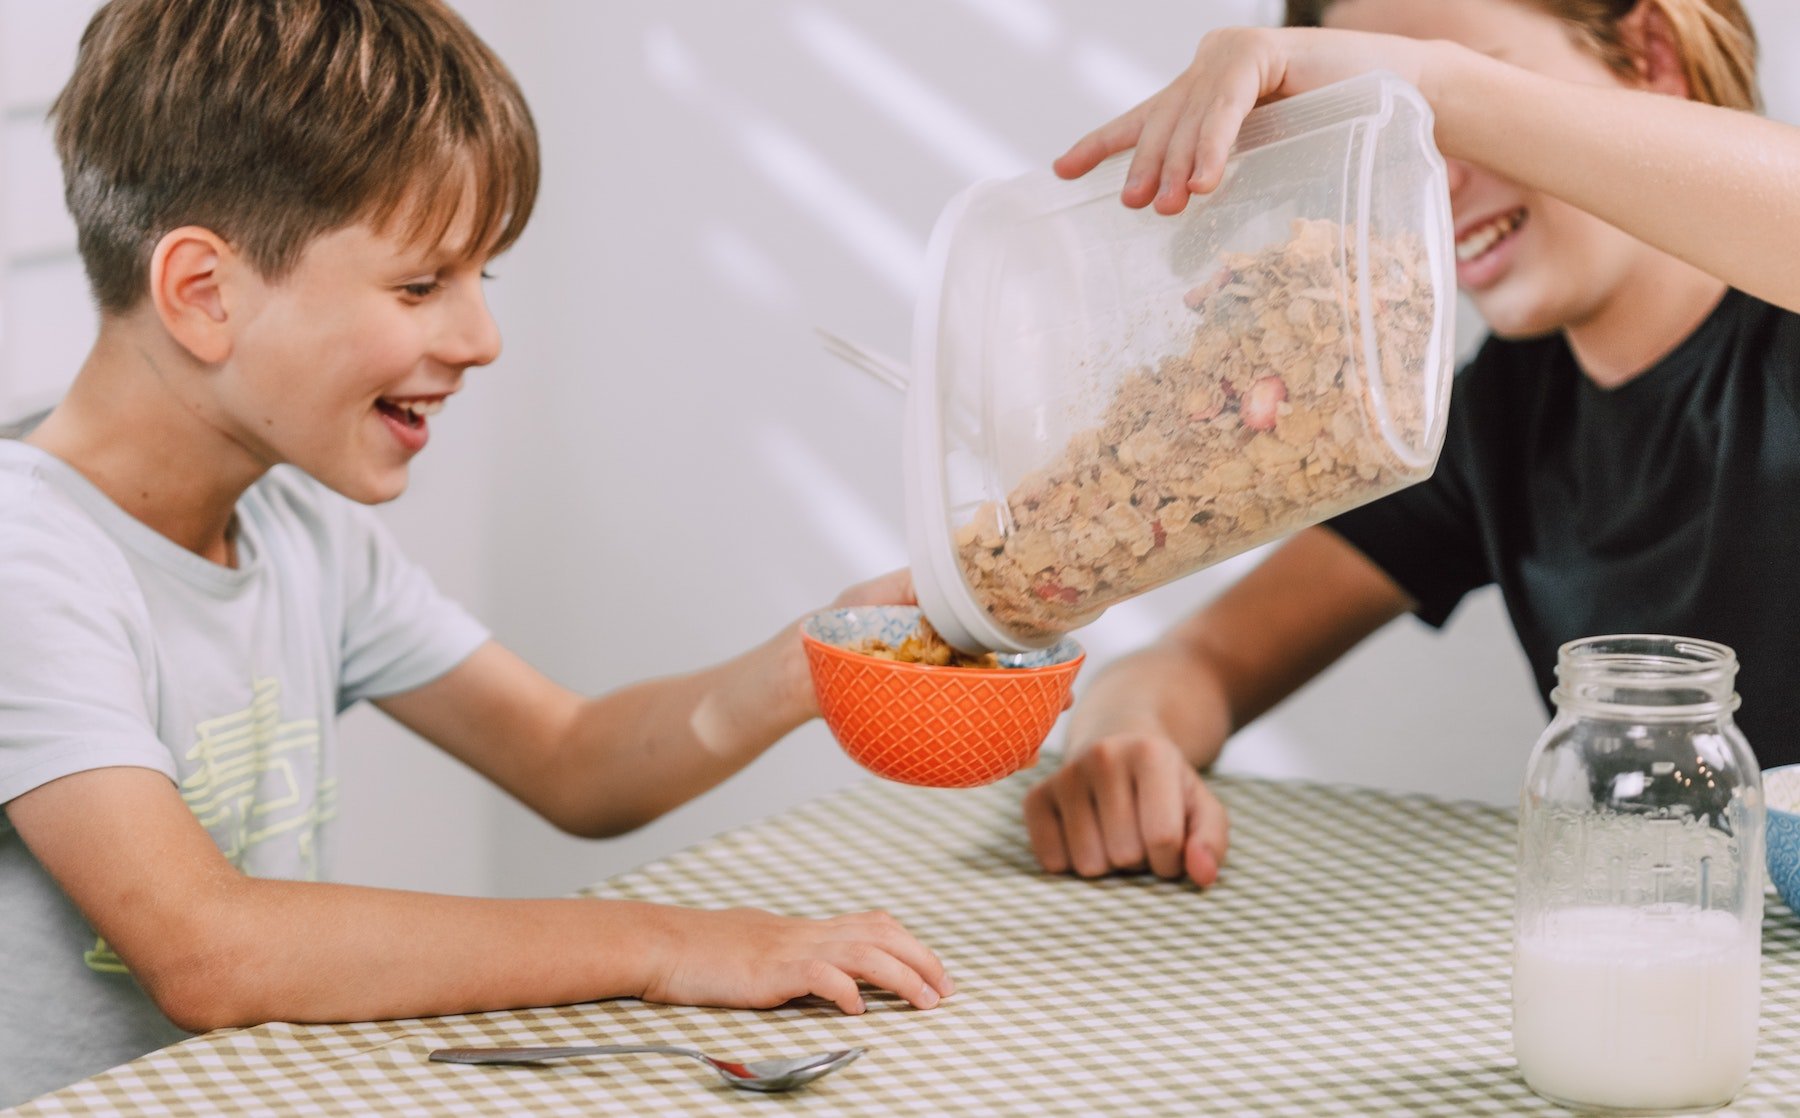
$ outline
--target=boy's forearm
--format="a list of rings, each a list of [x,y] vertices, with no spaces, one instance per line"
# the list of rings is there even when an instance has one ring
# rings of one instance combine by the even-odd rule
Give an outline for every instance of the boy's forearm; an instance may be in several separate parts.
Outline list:
[[[522,900],[479,899],[315,883],[233,878],[209,902],[196,905],[182,934],[187,951],[165,953],[152,970],[138,970],[136,975],[171,1020],[193,1031],[281,1020],[315,1022],[386,1019],[578,1002],[643,994],[655,963],[650,954],[670,941],[669,909],[639,902],[572,899]]]
[[[604,836],[631,830],[709,789],[749,763],[817,712],[799,635],[788,628],[769,641],[733,659],[697,673],[649,680],[584,702],[560,745],[559,785],[568,793],[554,820],[577,834]]]

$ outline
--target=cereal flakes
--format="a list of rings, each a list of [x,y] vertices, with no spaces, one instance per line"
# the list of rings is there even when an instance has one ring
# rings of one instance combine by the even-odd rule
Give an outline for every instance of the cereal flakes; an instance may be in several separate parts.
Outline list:
[[[1340,233],[1353,245],[1355,231],[1326,220],[1297,220],[1287,241],[1259,252],[1226,255],[1217,274],[1185,295],[1196,323],[1189,348],[1131,372],[1118,383],[1097,425],[1078,432],[1054,459],[1016,484],[1003,507],[988,501],[956,532],[954,541],[963,575],[978,601],[1001,628],[1027,639],[1049,639],[1091,621],[1113,603],[1408,485],[1430,473],[1395,456],[1380,424],[1376,393],[1387,405],[1388,433],[1403,445],[1419,447],[1431,424],[1415,387],[1431,336],[1434,310],[1422,247],[1415,240],[1370,238],[1371,309],[1380,327],[1377,383],[1366,384],[1355,317],[1344,312],[1361,294],[1339,267]]]
[[[869,638],[852,647],[851,651],[881,659],[928,666],[962,668],[1000,668],[997,654],[991,651],[979,654],[966,653],[952,646],[941,637],[925,618],[921,618],[917,630],[903,639],[897,648],[875,638]]]

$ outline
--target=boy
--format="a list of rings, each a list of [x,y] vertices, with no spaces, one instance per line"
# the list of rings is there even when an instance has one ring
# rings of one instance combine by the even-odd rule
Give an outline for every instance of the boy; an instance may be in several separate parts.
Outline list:
[[[799,639],[791,629],[727,664],[585,700],[544,679],[439,596],[361,506],[398,497],[436,411],[500,345],[481,292],[482,264],[517,238],[534,202],[538,168],[535,129],[514,80],[469,29],[437,0],[112,0],[85,32],[74,75],[53,109],[68,195],[103,326],[66,400],[22,442],[0,440],[0,945],[0,1107],[58,1087],[200,1030],[265,1022],[379,1019],[634,996],[664,1002],[763,1008],[812,993],[859,1013],[861,979],[928,1009],[953,990],[940,962],[889,917],[874,912],[815,922],[748,910],[701,912],[626,902],[470,899],[320,884],[332,805],[332,717],[366,697],[569,832],[600,836],[631,829],[716,784],[816,712]],[[904,599],[903,575],[848,590],[841,602]]]

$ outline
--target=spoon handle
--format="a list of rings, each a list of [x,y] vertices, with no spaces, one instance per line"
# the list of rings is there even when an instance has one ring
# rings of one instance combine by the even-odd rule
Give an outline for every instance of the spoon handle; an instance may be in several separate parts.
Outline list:
[[[880,382],[901,392],[906,392],[911,378],[910,371],[899,361],[886,357],[819,327],[815,327],[815,332],[829,353]]]
[[[694,1050],[671,1046],[649,1045],[602,1045],[592,1046],[461,1047],[435,1050],[429,1055],[431,1061],[467,1064],[522,1064],[589,1055],[647,1053],[662,1053],[686,1056],[704,1061],[705,1057]]]

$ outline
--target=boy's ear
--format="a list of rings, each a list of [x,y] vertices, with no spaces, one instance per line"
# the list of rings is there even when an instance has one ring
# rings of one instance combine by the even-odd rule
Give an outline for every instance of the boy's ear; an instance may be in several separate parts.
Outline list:
[[[150,261],[150,297],[160,321],[173,338],[204,364],[219,364],[231,355],[232,341],[225,286],[233,250],[220,236],[203,227],[187,226],[169,232],[157,244]]]
[[[1691,89],[1675,32],[1662,5],[1651,0],[1640,0],[1620,24],[1624,41],[1636,63],[1641,89],[1690,99]]]

